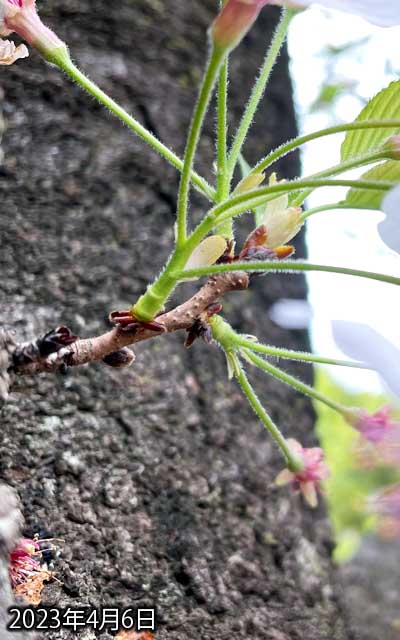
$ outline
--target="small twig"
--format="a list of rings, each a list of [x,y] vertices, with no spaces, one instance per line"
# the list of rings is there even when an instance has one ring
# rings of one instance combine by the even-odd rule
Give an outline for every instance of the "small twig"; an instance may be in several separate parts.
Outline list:
[[[57,372],[66,367],[81,365],[101,360],[135,343],[163,335],[138,325],[131,331],[122,330],[117,327],[106,333],[92,338],[80,339],[44,357],[39,354],[29,360],[14,363],[13,372],[19,375],[47,372]],[[188,300],[174,309],[157,317],[157,322],[165,327],[165,333],[189,329],[198,318],[214,303],[230,291],[247,289],[249,282],[249,274],[242,272],[230,272],[210,277],[197,293]],[[130,362],[134,359],[133,353]]]

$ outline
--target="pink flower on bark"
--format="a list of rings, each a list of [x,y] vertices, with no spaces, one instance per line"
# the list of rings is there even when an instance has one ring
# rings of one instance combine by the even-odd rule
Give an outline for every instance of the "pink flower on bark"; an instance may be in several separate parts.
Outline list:
[[[295,459],[299,461],[300,470],[294,471],[287,468],[281,471],[278,475],[275,482],[280,486],[290,483],[295,489],[300,490],[308,504],[313,508],[318,504],[317,495],[321,490],[320,483],[329,477],[329,470],[324,460],[324,453],[321,448],[317,447],[313,448],[303,448],[299,442],[293,439],[288,439],[288,443]]]
[[[12,588],[15,588],[16,586],[25,582],[29,576],[41,570],[40,563],[40,556],[39,543],[35,540],[23,538],[10,554],[10,579]]]
[[[57,35],[42,23],[36,9],[36,0],[0,0],[0,36],[7,36],[14,32],[18,34],[25,41],[39,50],[45,57],[56,49],[63,47],[65,49],[65,44],[59,39]],[[10,58],[10,47],[13,43],[6,42],[8,46],[1,40],[0,55],[3,53],[3,57],[0,57],[0,62],[7,65],[11,62],[4,62],[4,56],[8,61]],[[26,47],[21,48],[17,47],[15,53],[19,50],[19,55],[15,55],[13,61],[20,57],[26,57],[27,53]]]

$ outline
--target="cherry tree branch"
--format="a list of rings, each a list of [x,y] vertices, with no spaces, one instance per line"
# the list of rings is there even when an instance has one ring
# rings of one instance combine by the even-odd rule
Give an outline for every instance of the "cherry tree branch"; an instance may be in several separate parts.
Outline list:
[[[207,281],[192,297],[172,310],[157,317],[157,324],[162,325],[166,331],[157,332],[138,324],[134,325],[128,330],[117,326],[111,330],[101,335],[89,338],[79,339],[48,354],[43,355],[37,346],[43,339],[34,342],[23,344],[14,343],[14,347],[10,360],[8,371],[17,375],[36,374],[43,372],[57,372],[68,367],[82,365],[97,361],[102,361],[116,367],[122,367],[132,363],[134,359],[134,354],[126,348],[136,343],[168,333],[190,329],[197,320],[214,304],[227,293],[231,291],[247,289],[249,282],[249,275],[244,272],[233,272],[213,275]],[[62,330],[64,335],[67,330],[64,326],[55,332]]]

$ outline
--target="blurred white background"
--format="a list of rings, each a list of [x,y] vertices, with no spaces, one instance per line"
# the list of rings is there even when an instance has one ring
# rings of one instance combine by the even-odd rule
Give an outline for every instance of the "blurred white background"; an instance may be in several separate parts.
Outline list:
[[[306,133],[342,122],[351,122],[370,98],[400,76],[400,28],[379,28],[351,15],[314,7],[297,15],[290,28],[289,45],[300,132]],[[315,309],[311,332],[314,351],[332,357],[344,357],[333,342],[330,325],[330,319],[352,320],[369,324],[400,348],[400,289],[395,286],[349,276],[320,273],[309,273],[309,300]],[[335,210],[317,214],[309,219],[307,225],[307,242],[310,262],[357,268],[400,276],[400,256],[390,251],[381,241],[376,226],[383,216],[380,212],[353,210]],[[343,139],[343,134],[337,134],[309,143],[302,148],[303,175],[319,171],[340,161],[340,145]],[[339,367],[329,367],[330,371],[339,382],[355,390],[382,391],[381,383],[376,373]],[[308,207],[314,207],[343,198],[345,189],[326,188],[308,198]],[[362,175],[354,171],[346,176]]]

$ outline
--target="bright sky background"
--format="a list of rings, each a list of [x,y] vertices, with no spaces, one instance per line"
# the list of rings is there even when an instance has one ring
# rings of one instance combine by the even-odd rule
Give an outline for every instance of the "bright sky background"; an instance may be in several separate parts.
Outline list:
[[[290,29],[289,43],[300,129],[303,134],[341,122],[350,122],[356,117],[369,98],[400,76],[400,28],[377,28],[357,17],[314,7],[296,16]],[[395,286],[349,276],[312,273],[309,277],[310,301],[314,308],[312,338],[314,350],[324,355],[343,358],[331,338],[330,318],[363,322],[372,326],[400,348],[399,314],[400,310],[400,290]],[[400,276],[400,256],[390,251],[381,241],[376,229],[377,222],[383,218],[383,213],[345,210],[319,213],[309,219],[307,231],[309,258],[311,262],[351,267]],[[340,145],[343,139],[342,134],[336,134],[310,143],[302,148],[303,175],[308,175],[338,163],[340,159]],[[330,370],[340,382],[358,390],[381,390],[379,378],[375,373],[330,366]],[[325,83],[344,82],[347,88],[331,108],[310,110]],[[308,199],[309,206],[316,206],[342,199],[345,189],[319,191]],[[349,48],[333,58],[326,55],[326,45],[338,47],[359,41],[359,46]]]

